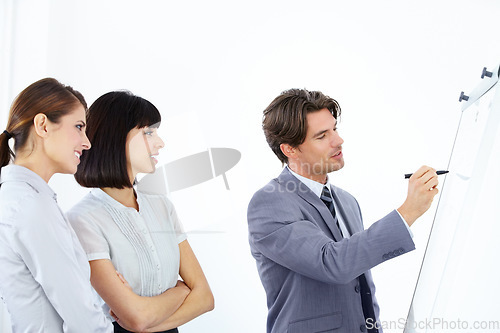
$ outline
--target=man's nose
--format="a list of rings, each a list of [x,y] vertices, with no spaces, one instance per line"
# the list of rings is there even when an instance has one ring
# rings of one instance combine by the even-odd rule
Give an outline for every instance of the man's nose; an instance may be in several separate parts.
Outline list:
[[[333,147],[337,147],[342,145],[344,142],[344,141],[337,132],[334,132],[334,134],[332,138],[332,142],[331,143]]]

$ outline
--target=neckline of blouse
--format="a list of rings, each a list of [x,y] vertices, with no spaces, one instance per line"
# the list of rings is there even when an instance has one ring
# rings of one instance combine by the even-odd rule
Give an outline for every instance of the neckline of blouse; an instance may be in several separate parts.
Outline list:
[[[131,211],[139,213],[142,212],[141,208],[143,207],[142,202],[143,202],[142,197],[142,193],[134,189],[135,192],[137,196],[138,210],[134,209],[136,208],[126,206],[121,203],[99,188],[92,188],[90,192],[91,194],[97,198],[102,200],[106,203],[110,204],[113,207],[117,209]]]

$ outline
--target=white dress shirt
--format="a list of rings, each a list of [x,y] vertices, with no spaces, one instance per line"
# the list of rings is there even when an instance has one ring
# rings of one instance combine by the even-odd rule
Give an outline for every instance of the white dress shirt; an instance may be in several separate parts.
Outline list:
[[[56,201],[56,195],[41,177],[27,168],[15,165],[10,165],[1,169],[0,182],[0,292],[10,314],[13,332],[114,332],[111,322],[102,314],[100,301],[90,283],[90,269],[84,252],[73,230],[62,213]]]
[[[122,274],[136,294],[143,296],[156,296],[175,286],[179,276],[180,257],[178,244],[187,239],[186,235],[178,218],[173,204],[163,195],[153,195],[137,192],[137,199],[139,211],[133,208],[124,206],[100,189],[95,188],[67,213],[68,218],[80,240],[89,260],[110,259],[116,270]],[[103,311],[108,312],[106,306]]]

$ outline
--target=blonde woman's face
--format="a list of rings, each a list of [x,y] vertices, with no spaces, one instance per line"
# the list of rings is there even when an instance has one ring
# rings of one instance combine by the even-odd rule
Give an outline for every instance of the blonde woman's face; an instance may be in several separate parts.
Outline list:
[[[79,104],[69,113],[61,117],[59,123],[49,123],[50,132],[44,142],[44,146],[45,152],[48,158],[49,167],[56,173],[72,174],[76,173],[78,164],[80,163],[80,157],[84,151],[90,149],[91,145],[85,133],[86,119],[86,115],[84,107]]]

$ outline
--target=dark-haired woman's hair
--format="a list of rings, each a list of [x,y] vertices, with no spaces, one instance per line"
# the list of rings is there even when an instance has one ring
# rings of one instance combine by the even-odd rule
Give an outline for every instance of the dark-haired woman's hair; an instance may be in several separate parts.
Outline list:
[[[80,185],[86,187],[95,187],[130,188],[132,184],[127,171],[126,148],[126,141],[129,131],[135,128],[158,126],[161,120],[161,116],[157,108],[150,102],[127,91],[115,91],[104,94],[91,105],[87,114],[87,135],[92,145],[92,149],[84,152],[81,157],[75,178]]]
[[[6,131],[11,135],[14,140],[14,153],[10,148],[8,142],[10,138],[3,130],[0,136],[0,167],[6,166],[10,163],[11,159],[15,158],[15,153],[24,148],[28,140],[35,116],[41,113],[46,115],[49,120],[54,123],[58,123],[61,117],[73,111],[74,108],[81,104],[87,110],[87,105],[83,96],[71,87],[62,84],[55,79],[51,78],[44,78],[32,84],[26,88],[17,96],[12,105],[10,111]]]
[[[296,147],[303,143],[306,137],[307,131],[307,113],[315,112],[327,108],[337,120],[340,116],[341,110],[337,101],[325,95],[319,91],[309,91],[305,89],[290,89],[283,92],[271,102],[271,104],[263,111],[263,120],[262,124],[265,136],[269,146],[283,164],[288,163],[288,159],[280,149],[280,145],[284,143]]]

